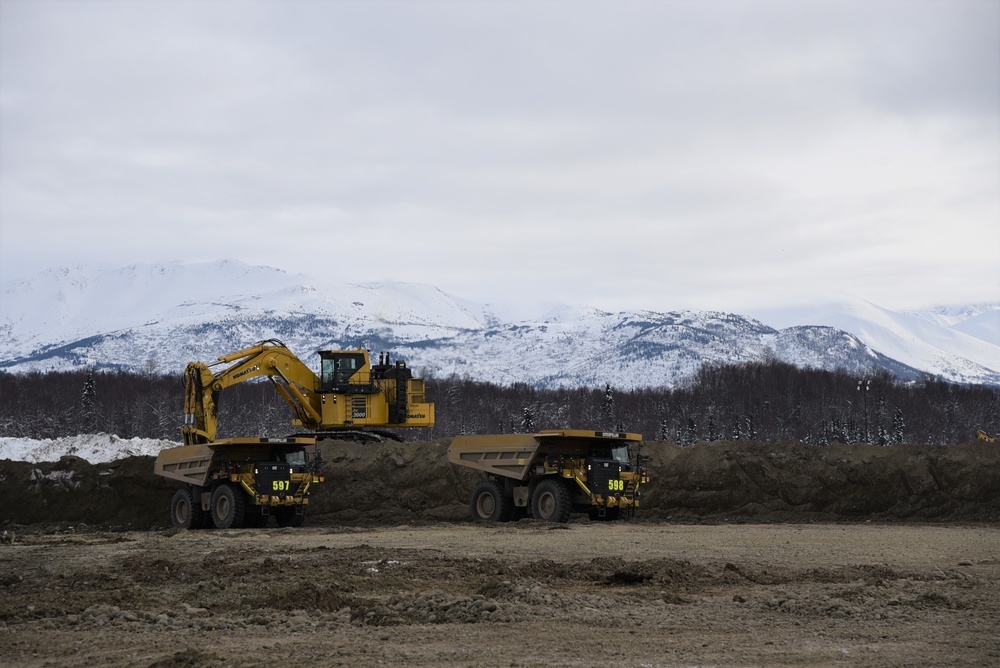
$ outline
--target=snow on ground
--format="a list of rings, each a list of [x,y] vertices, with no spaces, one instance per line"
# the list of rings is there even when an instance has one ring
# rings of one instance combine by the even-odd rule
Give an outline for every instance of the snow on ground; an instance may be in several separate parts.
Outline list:
[[[132,456],[156,456],[162,448],[179,446],[178,442],[166,440],[136,438],[124,439],[112,434],[98,433],[48,439],[36,439],[9,437],[0,437],[0,460],[26,461],[34,463],[59,460],[63,456],[70,455],[86,460],[93,464],[108,462]]]

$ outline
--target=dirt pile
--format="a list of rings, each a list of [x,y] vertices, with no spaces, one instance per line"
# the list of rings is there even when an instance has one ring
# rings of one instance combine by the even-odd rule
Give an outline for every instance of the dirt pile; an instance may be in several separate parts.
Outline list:
[[[769,444],[720,442],[683,449],[671,444],[653,443],[645,450],[655,458],[651,471],[655,482],[649,486],[643,514],[650,517],[695,518],[718,516],[774,521],[831,520],[844,518],[946,520],[1000,520],[1000,445],[975,442],[952,446],[919,446],[901,445],[889,447],[835,444],[824,448],[798,443]]]
[[[646,488],[640,517],[646,519],[752,521],[825,521],[843,519],[963,521],[1000,521],[1000,445],[975,442],[956,446],[898,446],[834,445],[822,448],[798,443],[770,444],[744,443],[704,443],[687,449],[665,443],[648,443],[643,453],[653,456],[650,466],[651,484]],[[468,494],[479,476],[446,462],[447,440],[368,445],[325,441],[321,447],[327,478],[312,496],[309,524],[394,523],[466,519]],[[173,488],[152,474],[153,457],[134,457],[94,466],[78,458],[66,457],[55,463],[0,461],[0,524],[81,523],[138,528],[162,527],[168,523],[168,506]]]
[[[164,513],[173,491],[163,479],[153,475],[153,458],[146,456],[131,457],[107,463],[92,464],[78,457],[64,456],[57,462],[17,462],[9,460],[0,460],[0,524],[11,522],[16,524],[81,523],[134,528],[148,528],[163,525],[170,520]]]

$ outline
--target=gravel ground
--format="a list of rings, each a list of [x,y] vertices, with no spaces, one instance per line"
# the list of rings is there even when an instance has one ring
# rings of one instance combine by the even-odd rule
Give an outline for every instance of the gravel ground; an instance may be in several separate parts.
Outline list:
[[[988,665],[1000,664],[1000,529],[990,524],[753,524],[685,525],[660,522],[543,524],[529,521],[497,526],[445,523],[394,526],[210,531],[115,531],[20,527],[0,536],[0,664],[22,666],[222,666],[327,665],[544,666],[835,665],[839,666]]]

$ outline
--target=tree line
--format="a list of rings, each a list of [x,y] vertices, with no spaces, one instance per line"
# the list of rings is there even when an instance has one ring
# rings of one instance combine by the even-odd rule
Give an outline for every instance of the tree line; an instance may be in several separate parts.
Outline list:
[[[957,385],[930,379],[920,384],[902,384],[887,374],[860,377],[843,372],[800,369],[778,361],[704,368],[681,387],[624,391],[613,388],[540,389],[524,384],[502,386],[454,377],[426,379],[427,399],[436,404],[436,424],[434,428],[398,432],[408,440],[428,440],[461,434],[530,432],[549,427],[639,432],[646,438],[689,445],[699,441],[794,441],[823,445],[834,442],[890,445],[897,443],[953,444],[971,440],[979,428],[995,435],[1000,429],[1000,388]],[[184,392],[180,376],[158,375],[152,369],[145,373],[80,371],[18,374],[0,373],[0,436],[47,438],[99,432],[114,433],[124,438],[139,437],[179,440]],[[226,389],[220,400],[220,436],[282,436],[291,433],[291,411],[267,381],[246,383]]]

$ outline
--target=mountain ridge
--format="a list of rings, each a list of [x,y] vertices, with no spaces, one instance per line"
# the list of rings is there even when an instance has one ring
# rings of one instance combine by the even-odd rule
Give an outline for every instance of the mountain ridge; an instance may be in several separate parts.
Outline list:
[[[455,376],[504,384],[523,382],[540,387],[613,386],[625,389],[678,385],[704,365],[749,362],[774,359],[796,365],[866,374],[884,370],[906,382],[932,376],[959,383],[1000,385],[1000,345],[962,331],[961,324],[1000,313],[1000,305],[972,305],[919,313],[897,313],[860,300],[835,312],[812,307],[813,321],[776,328],[749,316],[713,311],[606,311],[579,305],[557,305],[537,317],[513,316],[513,310],[456,298],[428,284],[390,282],[320,286],[309,276],[231,260],[195,264],[81,265],[47,270],[31,278],[4,283],[0,321],[0,368],[12,372],[59,370],[87,367],[179,373],[189,360],[209,360],[267,338],[280,338],[310,365],[312,350],[358,346],[392,352],[426,375]]]

